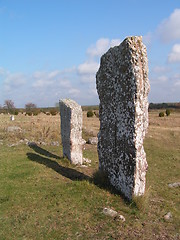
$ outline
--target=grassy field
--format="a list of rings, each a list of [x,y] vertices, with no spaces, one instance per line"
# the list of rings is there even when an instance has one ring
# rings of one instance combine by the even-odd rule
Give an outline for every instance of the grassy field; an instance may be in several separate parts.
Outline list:
[[[60,116],[49,116],[42,114],[35,116],[26,116],[22,114],[15,116],[15,121],[10,121],[9,115],[0,115],[0,236],[0,240],[23,239],[48,239],[150,239],[180,239],[180,188],[169,188],[168,183],[180,182],[180,113],[172,113],[169,117],[159,118],[157,110],[149,113],[150,121],[149,131],[144,143],[148,164],[146,193],[144,197],[135,198],[131,204],[127,202],[119,195],[115,193],[110,189],[105,189],[93,183],[92,175],[98,168],[98,158],[96,146],[86,144],[84,151],[84,157],[92,160],[91,166],[83,167],[70,165],[68,160],[62,158],[62,151],[60,135]],[[99,128],[99,121],[97,117],[87,118],[84,111],[83,137],[87,140],[91,136],[96,136]],[[103,207],[110,207],[126,218],[125,222],[108,217],[102,213]],[[172,216],[169,221],[164,221],[164,216],[167,212],[171,212]],[[27,141],[38,142],[38,146],[27,145]],[[20,127],[12,131],[13,126]]]

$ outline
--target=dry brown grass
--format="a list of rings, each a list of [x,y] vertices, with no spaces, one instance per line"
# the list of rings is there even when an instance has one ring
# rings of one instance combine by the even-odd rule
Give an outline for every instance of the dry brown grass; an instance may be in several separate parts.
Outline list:
[[[150,138],[165,142],[167,145],[168,148],[168,144],[171,143],[171,145],[175,144],[180,143],[180,113],[178,112],[172,112],[170,116],[160,117],[158,115],[158,110],[154,111],[151,111],[149,114],[149,124],[148,133],[146,137],[146,138]],[[176,142],[175,140],[176,138]]]
[[[1,114],[0,117],[0,123],[1,121],[0,130],[0,138],[5,140],[5,142],[14,143],[18,141],[18,140],[22,140],[26,139],[30,141],[42,141],[47,143],[48,144],[52,142],[53,141],[59,141],[60,143],[60,118],[58,114],[56,116],[46,115],[42,113],[37,116],[25,116],[24,114],[20,114],[16,116],[14,121],[10,121],[10,115],[5,115]],[[12,132],[8,132],[8,127],[11,126],[16,126],[21,128],[23,130]]]
[[[14,121],[10,121],[10,115],[6,115],[0,114],[0,139],[4,139],[4,141],[12,143],[16,142],[20,140],[28,139],[30,141],[40,141],[45,142],[49,144],[53,141],[57,141],[61,144],[60,129],[60,117],[58,113],[56,116],[46,115],[42,113],[37,116],[25,116],[24,114],[20,114],[16,116]],[[158,114],[158,110],[149,112],[149,128],[147,137],[152,138],[159,139],[166,138],[167,132],[172,132],[170,133],[179,139],[180,133],[180,113],[176,112],[171,113],[171,116],[159,118]],[[87,140],[91,136],[97,136],[99,129],[100,124],[99,119],[95,116],[87,118],[87,112],[83,110],[83,137]],[[18,126],[23,130],[20,132],[8,132],[7,130],[9,126]]]

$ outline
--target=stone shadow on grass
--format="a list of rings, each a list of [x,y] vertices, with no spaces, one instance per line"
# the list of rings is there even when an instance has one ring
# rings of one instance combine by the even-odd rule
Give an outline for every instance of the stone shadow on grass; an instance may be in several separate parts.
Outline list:
[[[59,163],[48,158],[49,157],[59,160],[64,158],[51,153],[35,144],[33,144],[28,146],[32,149],[37,153],[27,153],[27,157],[32,161],[42,164],[49,168],[53,169],[53,170],[61,175],[74,181],[75,180],[83,181],[84,180],[88,181],[93,184],[102,189],[106,190],[112,194],[119,195],[123,198],[125,202],[129,203],[129,202],[120,191],[116,190],[110,183],[108,179],[108,177],[106,173],[99,170],[95,171],[94,173],[92,177],[91,177],[72,168],[61,166]],[[44,155],[46,157],[44,157],[40,155]]]
[[[80,172],[72,168],[70,168],[62,166],[58,163],[57,162],[45,157],[43,157],[37,154],[33,153],[27,153],[27,157],[32,161],[36,162],[40,164],[42,164],[49,168],[53,169],[53,170],[61,175],[74,181],[75,180],[81,180],[79,181],[85,180],[90,181],[91,179],[91,178],[83,173]]]
[[[46,150],[42,148],[35,144],[29,144],[30,149],[31,148],[37,153],[45,156],[48,157],[56,159],[62,159],[60,157],[54,154],[53,154]]]

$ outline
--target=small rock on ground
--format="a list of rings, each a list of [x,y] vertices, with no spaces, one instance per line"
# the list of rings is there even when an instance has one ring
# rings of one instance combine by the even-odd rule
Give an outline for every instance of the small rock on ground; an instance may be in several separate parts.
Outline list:
[[[83,163],[89,163],[90,165],[91,161],[91,160],[86,158],[83,158]]]
[[[98,138],[96,137],[91,137],[93,138],[89,138],[87,143],[93,145],[97,145],[98,143]]]
[[[118,215],[119,214],[115,211],[109,208],[104,208],[103,211],[104,214],[111,217],[116,218]]]
[[[19,127],[17,126],[9,126],[7,129],[8,132],[21,131],[23,130]]]
[[[123,222],[125,222],[125,217],[122,215],[118,214],[118,212],[109,208],[104,208],[103,211],[104,214],[111,217],[115,219],[118,219],[122,221]]]
[[[174,182],[176,183],[171,183],[167,185],[171,188],[173,188],[180,187],[180,182]]]
[[[165,215],[164,216],[164,220],[168,221],[169,220],[173,217],[172,216],[171,212],[169,212]]]
[[[59,142],[57,141],[52,141],[51,144],[51,146],[59,146]]]

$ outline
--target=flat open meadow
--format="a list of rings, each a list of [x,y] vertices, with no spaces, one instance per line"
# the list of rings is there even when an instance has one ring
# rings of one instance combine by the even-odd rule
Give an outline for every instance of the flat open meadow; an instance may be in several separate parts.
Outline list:
[[[37,116],[27,116],[20,114],[16,116],[14,121],[10,121],[10,115],[0,115],[0,240],[25,239],[29,240],[54,239],[146,239],[152,240],[157,239],[180,239],[180,187],[171,188],[168,184],[180,182],[180,112],[172,112],[169,117],[158,117],[159,111],[151,111],[149,115],[150,123],[148,133],[144,142],[148,165],[146,192],[143,197],[135,197],[131,203],[126,201],[110,187],[103,187],[93,180],[93,174],[98,168],[98,158],[96,145],[86,144],[83,151],[84,157],[92,161],[84,166],[72,166],[67,159],[63,158],[60,133],[60,120],[59,113],[55,116],[47,115],[42,113]],[[90,136],[96,136],[99,129],[99,119],[95,116],[88,119],[84,110],[83,115],[83,137],[86,141]],[[126,221],[124,222],[117,218],[112,218],[103,214],[103,207],[111,208],[125,217]],[[171,217],[167,220],[163,217],[170,211]]]

